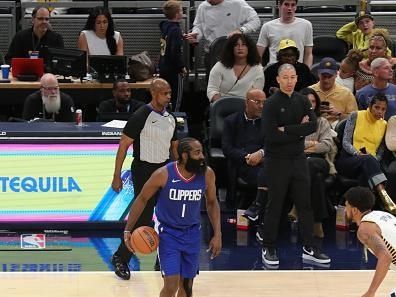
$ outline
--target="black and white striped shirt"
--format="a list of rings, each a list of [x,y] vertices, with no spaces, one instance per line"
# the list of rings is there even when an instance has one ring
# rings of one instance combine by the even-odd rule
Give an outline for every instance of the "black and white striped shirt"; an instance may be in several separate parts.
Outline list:
[[[139,161],[143,161],[157,164],[162,163],[169,159],[171,141],[177,140],[176,129],[176,120],[174,116],[166,111],[161,113],[153,110],[150,104],[147,104],[138,109],[131,117],[124,128],[123,133],[134,140],[133,147],[133,156]]]

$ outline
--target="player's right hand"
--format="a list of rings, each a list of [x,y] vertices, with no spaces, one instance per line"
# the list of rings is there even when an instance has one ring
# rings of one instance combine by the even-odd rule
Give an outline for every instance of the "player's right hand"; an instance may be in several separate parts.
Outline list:
[[[131,239],[131,232],[124,232],[124,242],[129,251],[133,252],[131,253],[135,253],[135,252],[130,243],[131,242],[130,237]]]
[[[122,190],[123,186],[122,180],[120,176],[114,176],[112,181],[111,186],[114,191],[118,193]]]

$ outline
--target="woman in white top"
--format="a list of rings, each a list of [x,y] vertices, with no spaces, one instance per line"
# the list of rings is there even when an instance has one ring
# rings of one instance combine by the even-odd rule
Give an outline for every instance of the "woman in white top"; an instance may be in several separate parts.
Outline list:
[[[78,41],[78,48],[87,51],[88,55],[124,55],[123,40],[119,32],[114,30],[114,22],[108,10],[103,7],[95,7],[90,14],[83,31],[81,31]]]
[[[210,102],[213,102],[224,96],[236,96],[245,97],[248,90],[252,88],[263,89],[264,85],[264,73],[260,57],[257,51],[256,45],[249,36],[241,34],[234,34],[226,42],[220,61],[214,65],[210,72],[207,90],[207,95]]]

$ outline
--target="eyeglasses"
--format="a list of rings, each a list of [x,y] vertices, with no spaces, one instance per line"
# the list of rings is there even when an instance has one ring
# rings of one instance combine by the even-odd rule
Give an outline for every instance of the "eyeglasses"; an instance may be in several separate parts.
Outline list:
[[[46,17],[36,17],[37,20],[42,21],[49,21],[50,18]]]
[[[41,86],[41,88],[47,91],[58,91],[59,90],[59,86],[53,87],[49,87]]]
[[[261,100],[249,99],[248,100],[256,104],[257,105],[262,105],[263,106],[264,105],[264,101]]]

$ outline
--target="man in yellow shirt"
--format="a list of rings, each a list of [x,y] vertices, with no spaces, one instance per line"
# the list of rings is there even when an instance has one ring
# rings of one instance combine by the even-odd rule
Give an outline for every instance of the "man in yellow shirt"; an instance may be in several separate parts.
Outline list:
[[[319,96],[322,103],[321,108],[323,116],[327,118],[333,127],[339,119],[345,118],[353,111],[358,110],[356,99],[350,90],[340,85],[335,82],[338,66],[336,61],[332,58],[326,57],[321,60],[318,70],[319,82],[309,87],[316,91]]]

